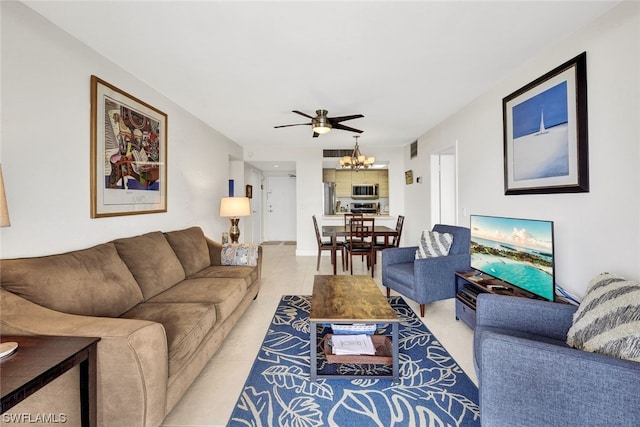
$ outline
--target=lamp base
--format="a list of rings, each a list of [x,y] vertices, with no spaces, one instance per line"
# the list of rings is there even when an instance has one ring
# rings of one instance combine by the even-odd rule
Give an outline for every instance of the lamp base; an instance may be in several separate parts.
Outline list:
[[[229,234],[231,241],[231,243],[238,243],[238,241],[240,234],[240,230],[238,226],[240,218],[236,217],[232,217],[230,218],[231,226]]]

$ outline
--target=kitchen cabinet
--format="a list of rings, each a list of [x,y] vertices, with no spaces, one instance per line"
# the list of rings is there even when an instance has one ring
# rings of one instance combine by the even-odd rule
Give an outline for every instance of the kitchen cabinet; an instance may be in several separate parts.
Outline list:
[[[351,197],[352,193],[352,185],[379,184],[379,197],[389,197],[388,170],[360,170],[357,172],[350,170],[323,169],[323,182],[335,182],[336,186],[336,197]]]
[[[336,194],[337,197],[351,197],[352,185],[352,176],[350,170],[335,170]]]
[[[380,184],[380,173],[379,175],[380,170],[361,170],[357,172],[352,171],[352,185],[375,184]]]
[[[351,172],[351,179],[352,185],[357,185],[368,184],[367,179],[367,172],[369,171],[362,170],[357,172],[353,171],[349,171]]]
[[[388,170],[384,169],[386,170],[377,170],[378,176],[379,192],[379,196],[384,198],[388,198],[389,196],[388,172]]]
[[[326,183],[335,183],[336,181],[336,170],[334,169],[323,169],[323,182]]]

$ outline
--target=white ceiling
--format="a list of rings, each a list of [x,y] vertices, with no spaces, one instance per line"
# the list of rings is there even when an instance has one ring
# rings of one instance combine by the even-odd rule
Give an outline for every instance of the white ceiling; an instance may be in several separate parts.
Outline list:
[[[362,113],[366,117],[343,123],[365,131],[359,141],[364,153],[371,146],[404,146],[490,88],[506,74],[615,6],[618,1],[497,1],[409,1],[255,1],[133,1],[84,1],[23,1],[27,5],[243,147],[258,146],[344,148],[353,147],[353,133],[337,130],[313,140],[310,126],[273,129],[275,125],[309,122],[291,111],[295,109],[311,114],[318,108],[328,109],[330,117]],[[136,88],[125,88],[134,95]]]

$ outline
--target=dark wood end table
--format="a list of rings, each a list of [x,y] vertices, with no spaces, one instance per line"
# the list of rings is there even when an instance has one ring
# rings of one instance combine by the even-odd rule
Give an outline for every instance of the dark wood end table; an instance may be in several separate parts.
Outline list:
[[[81,426],[97,426],[96,397],[96,362],[97,344],[100,338],[80,337],[26,336],[0,336],[0,342],[16,341],[19,346],[16,352],[0,360],[0,367],[1,413],[4,413],[75,366],[80,365]]]

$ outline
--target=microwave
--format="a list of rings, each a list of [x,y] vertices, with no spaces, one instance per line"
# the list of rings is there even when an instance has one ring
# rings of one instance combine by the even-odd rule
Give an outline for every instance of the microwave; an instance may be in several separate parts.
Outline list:
[[[366,184],[362,185],[352,185],[352,199],[379,199],[379,188],[378,184],[371,184],[369,185]]]

